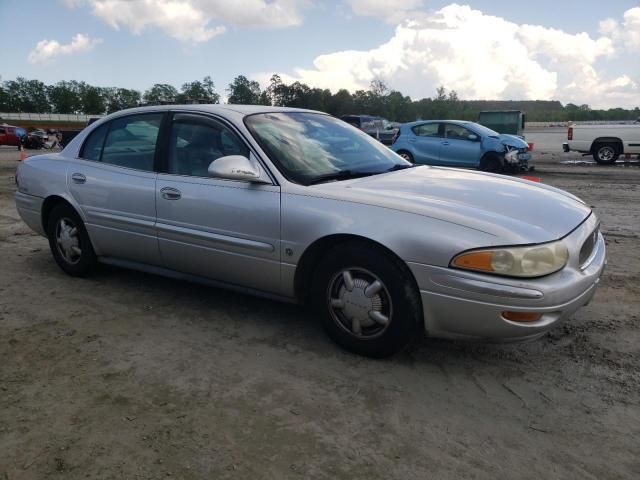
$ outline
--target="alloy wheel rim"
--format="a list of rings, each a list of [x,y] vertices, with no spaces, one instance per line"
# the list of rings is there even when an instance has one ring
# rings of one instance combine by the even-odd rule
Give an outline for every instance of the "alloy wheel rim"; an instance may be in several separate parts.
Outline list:
[[[327,292],[327,302],[332,319],[342,330],[359,339],[370,339],[379,337],[386,331],[392,320],[393,311],[391,297],[384,283],[375,275],[367,270],[355,267],[350,267],[340,271],[331,279]]]
[[[56,244],[58,251],[67,263],[72,264],[76,264],[81,260],[82,251],[80,247],[79,234],[78,230],[74,223],[71,219],[65,217],[60,219],[56,225],[55,238],[56,236]]]
[[[599,158],[604,161],[608,161],[612,159],[614,155],[613,149],[610,147],[604,147],[600,149],[599,154]]]

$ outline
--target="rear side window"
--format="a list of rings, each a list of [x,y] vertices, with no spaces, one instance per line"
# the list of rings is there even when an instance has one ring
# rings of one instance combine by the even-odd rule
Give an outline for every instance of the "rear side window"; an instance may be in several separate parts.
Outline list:
[[[90,133],[84,144],[81,155],[82,158],[94,161],[100,161],[100,158],[104,141],[108,128],[109,124],[107,123],[102,125]]]
[[[424,124],[416,126],[412,128],[413,132],[418,136],[429,137],[435,137],[439,136],[439,123],[430,123],[428,124]]]
[[[101,161],[110,164],[139,170],[154,171],[154,159],[157,140],[160,127],[163,117],[163,113],[152,113],[123,117],[113,120],[104,144]]]

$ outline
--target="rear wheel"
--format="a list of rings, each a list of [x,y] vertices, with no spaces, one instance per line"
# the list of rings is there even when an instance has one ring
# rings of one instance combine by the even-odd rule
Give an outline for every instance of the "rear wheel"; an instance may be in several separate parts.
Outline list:
[[[391,355],[403,349],[422,331],[422,315],[420,298],[407,269],[402,262],[381,248],[361,242],[347,242],[336,246],[327,253],[314,272],[311,292],[313,308],[319,317],[327,334],[337,343],[345,349],[358,354],[378,358]]]
[[[405,150],[400,150],[402,151],[397,152],[401,157],[411,163],[415,163],[415,161],[413,155],[409,152]]]
[[[47,231],[51,252],[58,265],[68,274],[74,276],[85,276],[94,268],[97,262],[95,253],[83,223],[76,211],[70,206],[66,204],[61,204],[54,207],[49,216],[47,224]]]
[[[619,156],[618,150],[616,145],[611,143],[603,143],[599,144],[596,144],[593,149],[593,157],[595,161],[599,164],[607,165],[615,163]]]

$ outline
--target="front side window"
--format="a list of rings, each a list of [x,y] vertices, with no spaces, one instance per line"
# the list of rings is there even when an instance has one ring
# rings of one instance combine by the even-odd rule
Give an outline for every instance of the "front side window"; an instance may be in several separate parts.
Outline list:
[[[208,167],[214,161],[224,156],[233,155],[241,155],[249,158],[249,150],[241,140],[226,127],[216,122],[177,121],[173,123],[170,139],[168,167],[168,173],[191,176],[208,177]]]
[[[425,124],[419,125],[412,128],[413,132],[418,136],[427,137],[439,137],[439,123],[427,123]]]
[[[154,159],[157,139],[163,116],[161,113],[135,115],[118,118],[112,121],[102,151],[101,161],[105,163],[139,170],[154,171]]]
[[[268,113],[250,115],[244,119],[247,127],[285,177],[295,182],[308,185],[317,182],[345,179],[351,177],[373,175],[412,166],[386,147],[365,133],[351,128],[343,122],[327,115],[302,112]]]
[[[453,124],[446,124],[446,137],[452,139],[469,140],[468,136],[474,133],[462,126]]]

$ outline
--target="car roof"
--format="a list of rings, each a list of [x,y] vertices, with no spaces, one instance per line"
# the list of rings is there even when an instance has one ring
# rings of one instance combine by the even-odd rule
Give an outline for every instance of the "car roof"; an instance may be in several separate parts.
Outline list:
[[[117,112],[118,114],[127,112],[127,114],[147,111],[180,110],[185,110],[222,114],[230,112],[244,116],[260,113],[281,113],[292,112],[325,113],[312,110],[288,107],[281,107],[258,105],[217,104],[169,104],[165,105],[152,105],[128,109]]]
[[[445,119],[438,119],[436,120],[420,120],[403,124],[403,125],[410,128],[419,125],[433,123],[450,123],[459,125],[463,126],[475,123],[473,122],[463,120]]]

